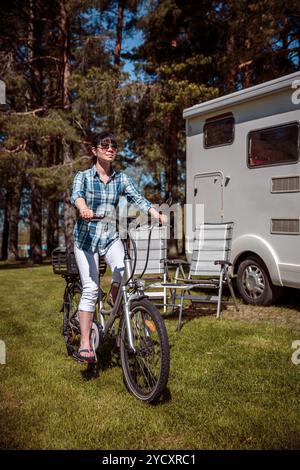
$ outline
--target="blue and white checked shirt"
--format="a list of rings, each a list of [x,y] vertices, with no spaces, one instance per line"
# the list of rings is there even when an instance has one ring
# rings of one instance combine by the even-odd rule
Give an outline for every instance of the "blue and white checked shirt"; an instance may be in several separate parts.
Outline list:
[[[91,168],[77,173],[74,178],[71,198],[71,202],[74,206],[77,198],[84,198],[89,209],[92,209],[95,214],[100,215],[106,215],[114,213],[119,201],[119,196],[127,196],[129,203],[135,204],[143,212],[147,213],[152,206],[148,200],[141,196],[134,186],[132,181],[125,173],[112,171],[109,181],[105,184],[100,178],[95,165]],[[105,254],[114,241],[120,237],[116,229],[115,224],[111,225],[104,222],[95,221],[87,222],[78,217],[74,229],[74,241],[79,248],[86,251],[98,251],[101,256]]]

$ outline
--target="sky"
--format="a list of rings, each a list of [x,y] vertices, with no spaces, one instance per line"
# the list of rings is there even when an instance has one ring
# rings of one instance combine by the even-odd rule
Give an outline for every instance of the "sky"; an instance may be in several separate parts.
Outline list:
[[[131,36],[133,37],[125,37],[123,43],[122,50],[127,52],[131,52],[135,47],[139,46],[142,42],[142,35],[140,32],[136,32]],[[134,70],[134,65],[131,61],[127,60],[126,60],[124,64],[124,69],[123,67],[124,72],[125,72],[129,73],[131,81],[137,79],[137,77]]]
[[[116,11],[111,11],[106,13],[107,17],[96,9],[93,8],[81,15],[85,20],[85,27],[89,29],[92,28],[94,32],[100,34],[108,30],[108,34],[112,34],[112,39],[106,39],[106,45],[111,53],[114,49],[115,45]],[[142,43],[142,34],[140,31],[132,30],[131,32],[123,31],[122,44],[122,48],[121,53],[127,53],[132,51],[136,47]],[[137,79],[134,69],[134,64],[129,60],[123,59],[124,66],[123,71],[129,73],[131,81]],[[124,24],[127,20],[127,14],[125,10]]]

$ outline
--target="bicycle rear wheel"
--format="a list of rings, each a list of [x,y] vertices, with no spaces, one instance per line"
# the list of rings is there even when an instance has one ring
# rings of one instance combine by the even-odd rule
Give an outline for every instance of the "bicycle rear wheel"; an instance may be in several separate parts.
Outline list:
[[[166,387],[169,375],[170,359],[168,338],[166,328],[157,308],[147,299],[143,299],[132,304],[130,319],[135,350],[131,350],[128,343],[126,327],[126,322],[123,315],[120,328],[121,341],[120,344],[120,353],[124,379],[127,388],[136,398],[149,403],[154,403],[159,399]]]
[[[68,354],[71,355],[78,350],[80,339],[80,332],[79,319],[77,314],[81,295],[81,284],[76,282],[67,287],[65,293],[64,297],[63,314],[63,324],[62,333],[64,337]]]

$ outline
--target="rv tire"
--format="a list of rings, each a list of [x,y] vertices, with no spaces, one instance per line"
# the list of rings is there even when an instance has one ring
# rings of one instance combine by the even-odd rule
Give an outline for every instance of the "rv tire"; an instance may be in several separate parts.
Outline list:
[[[273,285],[270,278],[267,268],[261,259],[255,256],[246,259],[240,263],[237,273],[237,287],[241,296],[246,303],[254,305],[260,305],[267,306],[275,303],[281,292],[281,288]]]

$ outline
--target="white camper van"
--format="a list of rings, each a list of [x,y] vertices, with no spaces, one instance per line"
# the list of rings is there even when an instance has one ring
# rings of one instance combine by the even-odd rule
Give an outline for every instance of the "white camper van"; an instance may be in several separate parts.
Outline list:
[[[246,302],[259,305],[268,305],[275,302],[284,286],[300,288],[300,163],[299,159],[300,143],[300,72],[292,74],[185,109],[183,115],[186,120],[187,148],[187,203],[193,205],[193,231],[197,222],[197,207],[204,203],[204,218],[206,222],[234,221],[234,230],[231,258],[239,292]],[[191,251],[190,244],[186,250]]]

